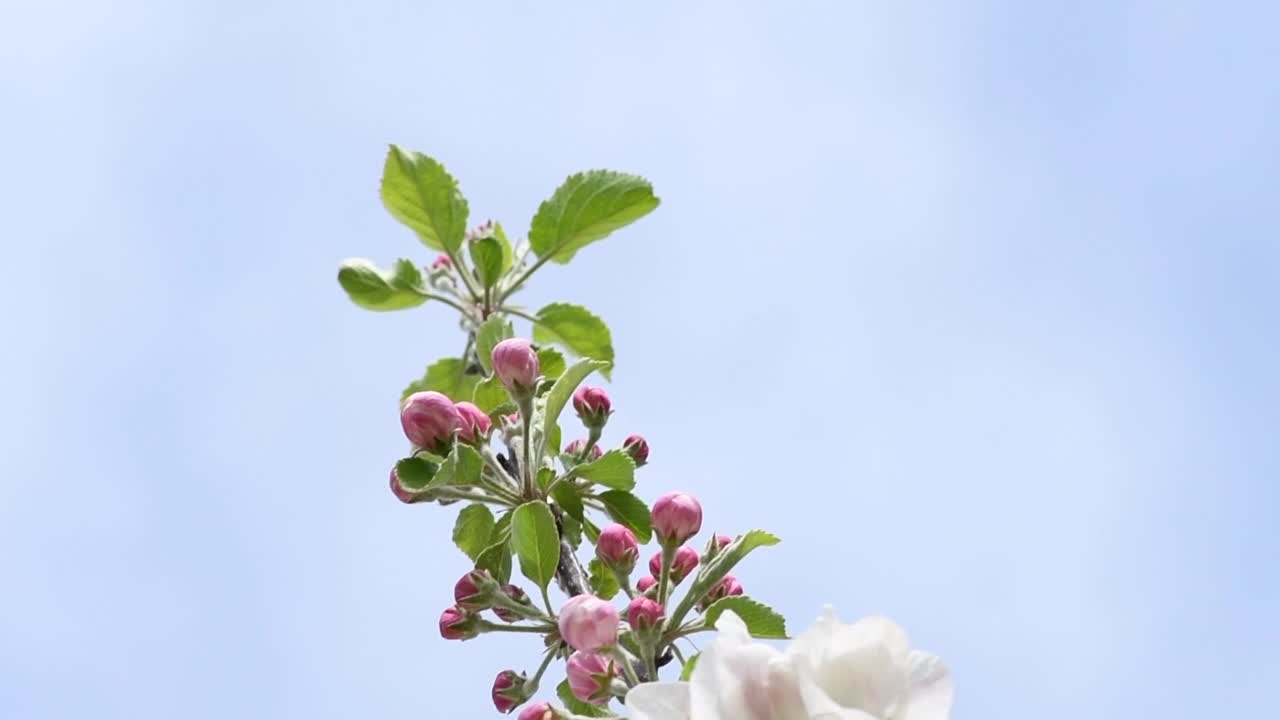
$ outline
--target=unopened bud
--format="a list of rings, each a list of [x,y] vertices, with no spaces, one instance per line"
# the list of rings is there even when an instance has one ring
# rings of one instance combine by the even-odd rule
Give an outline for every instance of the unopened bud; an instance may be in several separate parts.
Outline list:
[[[439,628],[442,638],[450,640],[466,640],[478,636],[477,618],[458,607],[449,607],[441,615],[439,621]]]
[[[526,677],[512,670],[505,670],[498,674],[492,687],[491,698],[496,708],[500,713],[507,714],[528,700],[529,694],[526,688]]]
[[[717,534],[710,539],[704,549],[703,558],[704,562],[709,562],[721,552],[726,547],[733,542],[733,538],[727,535]]]
[[[434,260],[431,265],[431,270],[451,271],[453,266],[452,262],[447,255],[439,255]]]
[[[675,551],[670,570],[670,577],[673,584],[678,584],[696,568],[699,563],[699,557],[697,552],[688,546],[682,546]],[[656,578],[660,577],[662,558],[662,553],[658,552],[652,557],[649,563],[650,573]]]
[[[454,404],[460,418],[460,427],[458,436],[462,441],[473,444],[481,444],[486,440],[491,427],[491,421],[488,415],[471,402],[462,401]]]
[[[485,222],[466,231],[464,238],[469,241],[492,236],[496,227],[494,221],[490,219]]]
[[[573,405],[580,419],[586,427],[596,429],[602,428],[606,423],[611,410],[611,403],[605,389],[583,385],[579,387],[573,396]]]
[[[493,582],[485,570],[473,570],[460,578],[455,585],[454,592],[454,598],[458,607],[468,611],[478,611],[490,607],[488,588]]]
[[[555,716],[555,712],[549,704],[545,702],[541,702],[527,706],[519,715],[517,720],[554,720]]]
[[[715,585],[711,589],[703,599],[698,604],[699,610],[704,610],[716,601],[726,597],[742,595],[744,591],[743,587],[739,581],[732,575],[727,575]]]
[[[623,575],[629,575],[634,568],[639,554],[638,542],[633,532],[621,524],[612,524],[601,530],[596,547],[597,558],[609,568]]]
[[[623,444],[623,448],[633,460],[638,468],[646,464],[649,456],[649,446],[646,440],[637,433],[626,438]]]
[[[652,511],[652,526],[659,543],[667,547],[678,546],[696,534],[701,528],[702,518],[702,510],[698,501],[691,495],[681,492],[672,492],[662,496],[654,503]]]
[[[636,585],[638,592],[642,594],[646,594],[657,585],[658,580],[650,576],[642,576],[637,580]]]
[[[402,404],[401,413],[402,427],[407,437],[415,446],[443,454],[447,453],[447,449],[453,434],[461,425],[461,417],[453,402],[443,394],[433,391],[424,391],[411,394]]]
[[[502,586],[501,591],[514,603],[532,608],[534,606],[527,594],[520,588],[512,584]],[[493,610],[496,616],[503,621],[509,623],[514,623],[524,618],[524,616],[511,609],[500,606],[494,606]]]
[[[414,503],[423,501],[429,499],[429,493],[424,491],[420,492],[413,491],[405,487],[400,480],[397,469],[393,467],[390,474],[390,487],[394,495],[400,500],[405,503]]]
[[[582,438],[571,441],[564,449],[564,453],[576,458],[581,455],[588,441]],[[598,459],[602,456],[602,451],[598,445],[593,445],[590,452],[591,460]]]
[[[617,670],[612,659],[603,655],[590,652],[579,651],[572,654],[567,661],[566,673],[570,690],[575,697],[582,701],[602,705],[607,703],[611,696],[611,686]]]
[[[508,391],[514,395],[526,397],[531,393],[539,375],[540,369],[539,360],[529,340],[522,338],[509,338],[498,343],[493,349],[491,358],[494,371]]]
[[[558,623],[561,636],[575,650],[591,652],[614,645],[617,641],[619,620],[618,612],[612,604],[592,594],[583,594],[574,597],[567,601],[561,610]]]
[[[638,596],[631,601],[626,612],[628,623],[633,631],[638,634],[643,634],[660,625],[664,615],[664,609],[660,604],[653,600],[643,596]]]

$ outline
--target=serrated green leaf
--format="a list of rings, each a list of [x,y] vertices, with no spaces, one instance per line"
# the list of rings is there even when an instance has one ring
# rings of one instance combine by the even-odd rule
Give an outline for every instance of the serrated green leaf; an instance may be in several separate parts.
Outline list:
[[[602,320],[581,306],[564,303],[554,303],[539,309],[533,331],[533,340],[538,343],[553,343],[561,345],[576,355],[610,363],[610,367],[600,371],[607,379],[614,360],[614,352],[609,329]]]
[[[481,379],[480,375],[466,374],[463,361],[458,358],[442,358],[427,368],[423,377],[410,383],[401,393],[401,402],[413,393],[430,390],[443,393],[454,401],[466,400],[472,397],[476,386]]]
[[[510,545],[507,539],[488,546],[476,559],[476,568],[487,570],[501,584],[506,584],[510,582],[512,567],[512,561]]]
[[[562,482],[555,485],[551,494],[552,498],[564,513],[575,520],[582,521],[584,514],[584,506],[576,488],[567,482]]]
[[[608,568],[598,559],[592,559],[589,564],[589,583],[594,594],[603,599],[610,600],[616,596],[621,590],[614,572]]]
[[[397,461],[396,470],[400,484],[406,489],[413,492],[422,491],[432,484],[433,479],[439,471],[439,465],[419,457],[411,457]]]
[[[544,493],[556,477],[556,473],[552,468],[546,467],[542,467],[538,472],[536,476],[537,485]]]
[[[559,536],[553,514],[545,502],[533,501],[519,506],[513,513],[511,525],[511,545],[520,561],[521,571],[530,580],[545,588],[554,577],[559,560],[560,548]]]
[[[474,238],[468,242],[469,252],[475,271],[476,276],[484,288],[491,288],[496,284],[502,273],[503,251],[499,240],[492,236],[484,236]]]
[[[576,716],[596,718],[606,718],[614,716],[606,707],[585,702],[578,699],[574,696],[566,679],[557,686],[556,692],[559,698],[569,712]]]
[[[456,485],[474,485],[479,483],[484,463],[483,459],[477,451],[469,445],[458,443],[454,447],[437,472],[431,482],[431,486]]]
[[[505,274],[512,266],[514,262],[514,256],[512,246],[506,235],[501,223],[495,222],[493,232],[494,236],[499,242],[502,253],[502,261],[500,269],[500,274]]]
[[[599,458],[587,463],[578,465],[574,468],[572,474],[577,477],[585,478],[595,483],[619,490],[631,490],[635,485],[635,462],[624,450],[614,449],[606,452]]]
[[[638,176],[603,170],[595,170],[570,176],[539,209],[532,220],[529,235],[529,246],[538,257],[549,257],[554,263],[568,263],[578,250],[647,214],[660,204],[648,181]]]
[[[648,543],[652,536],[651,520],[650,511],[646,504],[636,496],[628,492],[620,490],[609,490],[596,495],[603,503],[609,516],[615,521],[632,530],[640,544]]]
[[[476,329],[476,352],[478,356],[486,374],[492,373],[492,352],[494,347],[503,340],[513,337],[514,333],[510,321],[502,317],[495,315],[489,318]]]
[[[500,380],[494,375],[476,384],[473,393],[472,402],[483,412],[488,415],[505,405],[512,404],[510,397]]]
[[[725,610],[731,610],[742,620],[753,637],[764,639],[787,639],[784,617],[766,605],[746,596],[729,596],[716,601],[707,610],[704,616],[704,623],[707,628],[714,628],[716,622]]]
[[[465,237],[468,212],[467,202],[460,192],[456,181],[439,162],[423,154],[391,145],[385,162],[381,188],[381,195],[384,205],[395,218],[413,230],[426,246],[435,250],[456,254]]]
[[[540,426],[544,429],[544,442],[540,449],[539,457],[545,452],[548,429],[557,423],[560,414],[580,383],[594,371],[607,367],[607,363],[586,358],[582,358],[568,367],[547,393]]]
[[[690,679],[700,657],[700,653],[696,653],[688,658],[685,662],[682,668],[679,680],[686,682]]]
[[[559,378],[564,371],[566,367],[564,356],[560,352],[553,348],[544,346],[538,348],[537,353],[539,360],[540,372],[543,377],[553,380]]]
[[[754,549],[777,544],[780,540],[775,536],[763,530],[751,530],[735,539],[710,560],[702,564],[689,589],[674,611],[668,614],[667,623],[669,627],[677,627],[696,602],[703,599],[715,584],[721,580],[748,554]]]
[[[370,261],[363,259],[347,259],[341,264],[338,274],[338,281],[353,303],[365,309],[376,311],[389,311],[410,308],[423,304],[428,299],[421,272],[410,260],[399,259],[390,270],[380,270]]]
[[[495,521],[491,511],[483,504],[472,504],[463,509],[458,515],[453,532],[453,542],[474,562],[490,543],[490,536],[495,525]]]

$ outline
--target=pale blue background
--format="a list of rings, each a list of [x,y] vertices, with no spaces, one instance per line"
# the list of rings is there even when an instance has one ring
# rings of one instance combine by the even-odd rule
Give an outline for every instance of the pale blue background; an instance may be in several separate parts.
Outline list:
[[[536,661],[531,638],[446,644],[433,627],[465,559],[446,544],[453,513],[396,503],[386,489],[387,468],[404,448],[393,408],[398,390],[430,359],[459,351],[461,338],[444,307],[377,316],[352,308],[333,280],[343,256],[431,258],[380,206],[375,189],[388,141],[436,154],[461,178],[475,213],[522,231],[536,205],[569,172],[599,165],[646,174],[665,201],[652,217],[539,277],[529,303],[571,298],[610,321],[619,354],[611,441],[642,430],[654,447],[642,494],[684,487],[704,498],[710,528],[770,527],[786,541],[742,566],[743,583],[803,627],[825,601],[852,615],[886,611],[949,661],[958,679],[957,719],[1270,718],[1279,668],[1280,292],[1280,88],[1277,5],[1233,3],[583,3],[199,2],[9,0],[0,11],[0,308],[0,716],[7,718],[488,718],[491,676]]]

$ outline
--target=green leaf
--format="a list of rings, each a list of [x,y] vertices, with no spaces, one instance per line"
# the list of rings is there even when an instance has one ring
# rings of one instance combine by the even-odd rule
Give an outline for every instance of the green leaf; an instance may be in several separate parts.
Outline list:
[[[573,471],[574,476],[588,479],[595,483],[619,490],[631,490],[635,485],[635,464],[631,457],[622,449],[614,449],[606,452],[599,458],[587,463],[576,466]]]
[[[701,653],[696,653],[688,658],[683,665],[679,679],[681,682],[688,682],[695,669]]]
[[[589,541],[593,544],[598,543],[601,531],[597,525],[589,518],[584,516],[582,523],[583,527],[583,531]]]
[[[492,352],[494,347],[503,340],[513,337],[514,333],[510,321],[494,314],[476,329],[476,351],[486,374],[492,373]]]
[[[601,319],[580,306],[563,303],[553,303],[542,308],[537,314],[538,319],[533,328],[533,340],[538,343],[555,343],[563,346],[577,355],[609,363],[611,368],[614,361],[614,352],[609,329]],[[601,374],[609,378],[609,369],[603,369]]]
[[[554,577],[559,560],[560,546],[558,533],[554,517],[549,507],[542,501],[533,501],[522,505],[514,510],[511,525],[511,545],[520,561],[521,572],[544,589]]]
[[[648,543],[652,536],[651,519],[650,511],[643,501],[631,493],[620,490],[611,490],[601,493],[597,496],[604,504],[607,512],[613,520],[631,529],[641,544]]]
[[[479,483],[483,467],[483,459],[477,451],[469,445],[457,443],[449,455],[441,465],[431,482],[431,486],[454,485],[474,485]]]
[[[465,237],[468,212],[468,205],[458,188],[457,182],[439,162],[418,152],[410,151],[391,145],[385,162],[381,188],[381,195],[384,205],[395,218],[413,230],[428,248],[456,255]]]
[[[510,582],[512,567],[511,549],[508,541],[504,540],[488,546],[476,559],[476,568],[487,570],[501,584],[506,584]]]
[[[499,379],[495,376],[491,376],[475,385],[473,392],[472,402],[486,414],[490,414],[505,405],[510,404],[514,407],[509,395]]]
[[[454,401],[465,400],[472,397],[476,386],[482,376],[466,373],[463,361],[458,358],[442,358],[427,368],[423,377],[410,383],[402,392],[401,401],[416,392],[432,390],[444,394]]]
[[[407,490],[415,492],[423,490],[432,484],[432,480],[440,470],[438,465],[422,458],[416,457],[409,457],[397,462],[396,469],[398,478],[402,486]]]
[[[613,717],[612,713],[604,706],[589,703],[579,700],[573,694],[566,679],[559,684],[556,689],[557,695],[568,711],[575,716],[598,718],[606,718]]]
[[[539,208],[532,221],[529,234],[530,247],[540,258],[549,257],[554,263],[568,263],[579,249],[642,217],[658,206],[660,200],[654,196],[651,184],[641,177],[612,171],[594,170],[570,176]]]
[[[582,525],[580,521],[572,517],[566,515],[561,517],[562,537],[569,542],[570,546],[576,550],[581,543],[582,537]]]
[[[544,493],[556,477],[556,473],[552,468],[544,467],[537,472],[536,479],[538,486]]]
[[[746,596],[729,596],[716,601],[707,610],[704,616],[704,623],[707,628],[714,628],[716,622],[725,610],[731,610],[743,620],[750,634],[754,637],[764,639],[787,639],[784,617],[766,605]]]
[[[471,560],[475,561],[490,543],[490,537],[496,522],[491,512],[484,504],[472,504],[463,509],[458,515],[453,532],[453,541]]]
[[[512,511],[507,511],[498,518],[492,529],[489,540],[490,545],[509,540]]]
[[[493,232],[494,236],[499,242],[502,253],[502,261],[500,269],[500,274],[505,274],[512,266],[514,262],[514,258],[512,246],[506,235],[501,223],[495,222]]]
[[[594,594],[603,599],[610,600],[616,596],[621,589],[613,571],[608,568],[598,559],[592,559],[589,564],[589,583]]]
[[[581,382],[594,371],[607,367],[607,363],[590,359],[584,358],[569,366],[555,383],[545,397],[545,405],[541,427],[545,429],[543,436],[544,440],[540,454],[545,452],[547,432],[558,420],[560,414]]]
[[[341,264],[338,274],[338,281],[353,302],[363,308],[375,311],[388,311],[410,308],[423,304],[427,299],[427,291],[420,271],[410,260],[398,259],[391,270],[379,270],[372,262],[362,259],[347,259]]]
[[[704,598],[714,585],[724,578],[742,559],[754,549],[777,544],[780,540],[775,536],[763,530],[751,530],[735,539],[710,560],[702,564],[686,594],[673,611],[669,613],[667,622],[673,626],[677,626],[694,604]]]
[[[503,251],[498,238],[491,236],[476,237],[469,241],[469,253],[475,269],[475,273],[483,288],[491,288],[496,284],[502,273]]]
[[[542,376],[553,380],[559,378],[563,373],[566,367],[564,356],[560,352],[553,348],[544,346],[537,349],[537,355],[539,359],[540,371]]]
[[[555,502],[564,513],[575,520],[582,521],[584,514],[584,506],[577,490],[569,482],[562,482],[555,485],[551,494]]]

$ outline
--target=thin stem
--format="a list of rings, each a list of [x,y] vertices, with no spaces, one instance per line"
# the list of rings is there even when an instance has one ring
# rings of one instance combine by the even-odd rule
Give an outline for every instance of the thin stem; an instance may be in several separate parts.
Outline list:
[[[441,302],[455,308],[466,316],[470,311],[462,305],[442,295],[431,293],[424,293],[424,295],[427,299]]]
[[[478,627],[484,632],[500,632],[534,634],[546,634],[552,632],[555,628],[548,625],[503,625],[481,620]]]
[[[613,573],[620,587],[629,599],[635,599],[635,592],[630,584],[629,576],[615,569]]]
[[[535,483],[531,460],[531,447],[532,443],[531,426],[533,404],[531,398],[521,402],[521,416],[523,428],[522,447],[523,465],[521,469],[524,477],[523,489],[525,498],[531,500],[535,498]]]
[[[625,676],[630,686],[633,687],[640,684],[639,679],[626,653],[619,647],[615,646],[613,654],[620,664],[623,670]]]
[[[548,648],[540,665],[534,676],[525,683],[528,690],[528,694],[532,695],[535,691],[551,662],[556,656],[556,646]]]
[[[670,585],[670,571],[675,552],[675,547],[664,545],[662,549],[661,564],[661,569],[659,581],[658,600],[659,605],[666,607]]]
[[[473,283],[466,265],[462,262],[460,256],[456,253],[451,251],[447,251],[448,256],[452,262],[455,269],[470,294],[473,301],[480,301],[480,294]]]
[[[496,309],[501,312],[523,318],[532,322],[536,322],[538,321],[536,317],[522,310],[508,306],[503,305]]]
[[[462,490],[441,488],[431,490],[431,493],[438,497],[445,497],[450,499],[469,500],[473,500],[479,502],[496,504],[509,506],[513,504],[501,498],[486,494]]]
[[[551,253],[540,258],[526,270],[510,285],[506,289],[498,298],[498,302],[501,303],[523,284],[530,276],[551,258]]]
[[[555,613],[552,607],[547,588],[544,586],[540,588],[543,601],[548,615],[553,618],[555,617]]]

